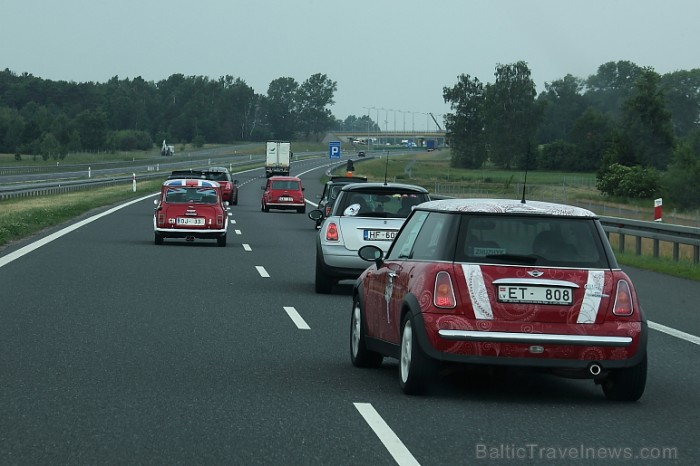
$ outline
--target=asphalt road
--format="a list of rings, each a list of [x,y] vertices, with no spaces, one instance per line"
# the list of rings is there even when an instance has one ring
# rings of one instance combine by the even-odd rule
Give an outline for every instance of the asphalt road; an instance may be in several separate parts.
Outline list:
[[[492,374],[454,373],[440,379],[430,397],[405,397],[398,387],[396,361],[386,361],[380,369],[355,369],[349,361],[350,286],[338,286],[332,295],[314,294],[314,222],[305,215],[282,211],[260,212],[262,169],[236,174],[240,187],[239,205],[233,207],[227,248],[219,248],[214,241],[167,240],[164,246],[153,245],[152,198],[146,198],[86,223],[26,254],[18,255],[56,230],[0,251],[0,464],[72,464],[398,465],[447,465],[483,463],[696,464],[700,461],[697,434],[700,429],[698,343],[654,329],[649,334],[649,382],[641,401],[631,404],[609,402],[594,383],[523,371],[500,371]],[[649,321],[698,337],[700,284],[637,270],[627,270],[634,280]],[[307,160],[294,165],[293,174],[303,174],[307,200],[315,203],[325,160]]]

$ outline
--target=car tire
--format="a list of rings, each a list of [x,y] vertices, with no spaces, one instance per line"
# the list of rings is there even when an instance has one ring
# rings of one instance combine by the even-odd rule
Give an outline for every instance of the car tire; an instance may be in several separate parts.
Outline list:
[[[306,212],[306,208],[305,206],[301,208],[299,208],[297,209],[297,213],[304,214]]]
[[[238,205],[238,197],[237,195],[231,200],[231,204],[234,205]]]
[[[382,363],[383,359],[383,355],[366,349],[366,338],[363,312],[360,303],[359,298],[355,297],[353,301],[353,307],[351,316],[350,333],[350,351],[352,364],[357,367],[372,368],[378,368]]]
[[[319,257],[317,256],[315,272],[315,292],[319,294],[328,294],[332,293],[334,282],[332,278],[324,274]]]
[[[412,316],[407,313],[403,320],[401,328],[400,356],[399,361],[399,380],[401,389],[405,394],[412,395],[421,395],[426,393],[436,373],[435,364],[423,351],[420,346],[414,330],[414,324]]]
[[[227,243],[227,236],[225,233],[224,235],[217,237],[217,245],[220,247],[225,247]]]
[[[642,360],[639,364],[628,368],[613,370],[602,383],[602,389],[607,399],[615,401],[626,401],[631,402],[636,401],[641,397],[645,390],[647,374],[647,357],[645,354]]]
[[[261,211],[264,212],[269,212],[269,208],[263,203],[261,205]]]
[[[154,244],[156,245],[160,245],[164,244],[164,240],[163,236],[157,233],[155,233],[154,236]]]

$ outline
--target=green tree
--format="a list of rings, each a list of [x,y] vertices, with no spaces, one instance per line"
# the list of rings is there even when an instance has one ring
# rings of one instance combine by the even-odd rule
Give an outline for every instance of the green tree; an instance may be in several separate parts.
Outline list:
[[[263,102],[264,113],[273,139],[288,140],[293,139],[296,126],[297,107],[295,99],[299,86],[295,79],[288,77],[282,77],[274,80],[269,84],[266,97]]]
[[[589,107],[575,122],[573,127],[568,136],[567,140],[576,146],[577,156],[575,160],[571,160],[568,166],[572,171],[596,171],[600,169],[603,161],[603,154],[609,151],[613,143],[613,132],[615,125],[611,118],[593,107]]]
[[[51,133],[44,133],[39,144],[39,148],[40,154],[44,160],[48,160],[50,157],[55,159],[59,158],[61,151],[61,147],[60,143],[56,137]]]
[[[538,102],[543,105],[543,112],[542,119],[537,131],[539,144],[545,144],[557,140],[568,140],[576,121],[583,113],[587,105],[586,100],[582,93],[584,86],[583,80],[567,74],[564,78],[545,84],[545,91],[538,96]]]
[[[667,171],[663,176],[664,195],[667,196],[670,202],[682,209],[697,208],[700,206],[700,185],[697,180],[700,179],[700,128],[690,134],[688,138],[679,143],[675,149],[672,156],[672,161]]]
[[[496,165],[504,168],[523,167],[533,146],[534,137],[541,115],[540,107],[535,102],[535,85],[532,79],[530,70],[526,62],[521,61],[510,65],[497,65],[495,74],[496,78],[495,83],[486,86],[486,122],[487,140],[491,150],[491,159]]]
[[[650,68],[645,68],[635,84],[633,95],[623,104],[623,116],[621,124],[621,130],[631,144],[636,158],[637,163],[645,167],[652,167],[663,170],[668,166],[674,142],[674,138],[670,113],[666,108],[663,92],[660,86],[660,76]]]
[[[599,66],[596,74],[589,77],[586,81],[587,91],[585,95],[591,104],[603,113],[611,115],[613,118],[617,118],[621,112],[623,103],[632,95],[635,83],[642,73],[643,69],[634,63],[629,61],[622,60],[615,62],[608,62]]]
[[[666,105],[672,116],[673,127],[676,136],[683,137],[700,127],[700,69],[697,68],[689,71],[677,71],[663,75],[661,79],[661,87],[665,97]]]
[[[334,95],[337,89],[337,83],[329,78],[324,74],[316,73],[310,77],[300,85],[296,93],[295,99],[298,111],[298,129],[304,133],[307,140],[313,134],[317,135],[317,139],[319,139],[319,135],[332,127],[333,121],[332,113],[327,107],[334,104]]]
[[[107,117],[106,113],[100,110],[85,110],[76,116],[76,126],[84,149],[90,151],[97,151],[106,147],[107,125]]]
[[[454,113],[448,113],[445,117],[446,135],[449,141],[452,155],[451,163],[452,167],[467,168],[480,168],[487,158],[486,141],[484,130],[485,124],[485,92],[483,84],[476,78],[472,78],[468,75],[463,74],[458,77],[457,84],[450,88],[443,87],[443,98],[450,106]]]

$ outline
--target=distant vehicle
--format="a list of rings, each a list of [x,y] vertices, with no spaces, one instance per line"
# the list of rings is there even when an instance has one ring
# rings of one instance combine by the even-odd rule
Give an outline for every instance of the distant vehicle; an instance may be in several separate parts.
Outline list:
[[[260,187],[264,190],[261,200],[261,211],[268,213],[270,209],[289,210],[295,210],[299,213],[305,213],[306,209],[306,204],[301,179],[297,177],[285,176],[274,176],[267,179],[266,186]]]
[[[356,254],[359,248],[368,244],[374,244],[386,251],[414,205],[431,200],[428,191],[419,186],[405,184],[365,182],[367,183],[353,183],[343,186],[329,216],[322,222],[316,242],[315,292],[322,294],[331,293],[334,285],[340,280],[356,278],[367,268],[367,264]],[[309,213],[311,220],[318,220],[325,214],[316,208]]]
[[[367,177],[351,176],[332,176],[326,183],[319,200],[317,209],[321,211],[323,215],[319,218],[315,220],[315,228],[319,228],[324,218],[330,215],[332,207],[335,202],[342,187],[351,183],[362,183],[367,182]]]
[[[290,163],[292,155],[289,142],[268,141],[266,144],[266,160],[265,169],[266,177],[268,178],[272,176],[288,176],[290,173]]]
[[[213,239],[217,241],[218,246],[226,247],[228,222],[227,209],[228,202],[223,200],[221,196],[221,188],[218,182],[199,179],[183,179],[169,179],[163,183],[159,197],[154,201],[155,209],[153,220],[154,234],[154,241],[156,245],[162,245],[165,238],[183,238],[190,242],[196,238],[203,239]]]
[[[647,370],[647,324],[631,279],[620,269],[601,224],[593,212],[573,206],[541,202],[500,199],[448,199],[417,205],[387,252],[374,245],[363,246],[358,253],[369,266],[354,284],[350,337],[351,359],[356,367],[378,367],[385,356],[399,359],[399,385],[406,394],[424,394],[442,369],[482,366],[508,366],[534,369],[573,378],[588,379],[600,385],[609,400],[638,401],[645,389]]]
[[[359,157],[365,157],[366,155],[367,154],[363,151],[359,151],[357,155]]]
[[[428,139],[427,141],[426,139],[426,148],[428,152],[434,151],[436,148],[436,141],[432,139]]]
[[[175,152],[175,150],[174,146],[166,144],[166,140],[164,139],[162,144],[161,151],[161,156],[173,156]]]
[[[238,196],[239,190],[238,185],[238,181],[233,179],[228,169],[224,167],[210,167],[202,171],[206,179],[219,182],[221,186],[222,195],[224,200],[229,202],[232,205],[238,205]]]

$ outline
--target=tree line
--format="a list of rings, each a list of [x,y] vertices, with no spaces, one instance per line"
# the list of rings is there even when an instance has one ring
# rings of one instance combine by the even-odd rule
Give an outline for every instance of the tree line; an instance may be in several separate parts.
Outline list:
[[[68,153],[81,151],[96,152],[102,151],[151,149],[165,139],[169,144],[188,143],[200,146],[206,143],[231,143],[239,141],[318,139],[329,129],[340,125],[329,109],[333,104],[338,84],[323,73],[314,74],[301,83],[290,77],[280,77],[270,83],[266,94],[258,94],[241,79],[229,75],[214,79],[176,74],[157,82],[147,81],[139,77],[132,79],[120,79],[116,76],[104,83],[54,81],[40,78],[27,73],[18,74],[6,69],[0,72],[0,153],[26,154],[47,158],[64,158]],[[342,124],[346,127],[368,128],[366,119],[353,117]]]
[[[608,62],[600,66],[595,74],[583,79],[569,75],[545,85],[545,89],[538,96],[527,62],[520,62],[496,65],[494,83],[484,83],[467,74],[460,75],[455,86],[443,88],[443,97],[453,111],[445,116],[446,130],[452,152],[452,166],[466,168],[479,168],[488,163],[505,169],[556,170],[596,172],[598,189],[609,195],[637,198],[666,197],[680,208],[700,207],[700,185],[697,181],[700,174],[700,69],[683,70],[661,75],[649,67],[641,67],[629,61]]]

